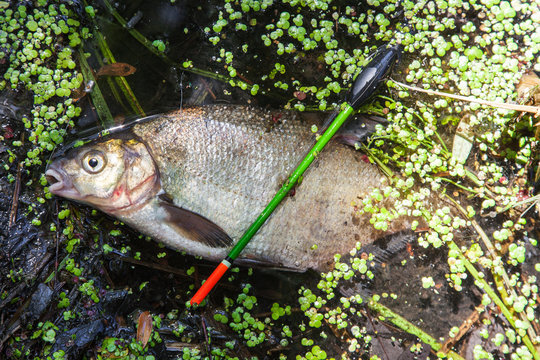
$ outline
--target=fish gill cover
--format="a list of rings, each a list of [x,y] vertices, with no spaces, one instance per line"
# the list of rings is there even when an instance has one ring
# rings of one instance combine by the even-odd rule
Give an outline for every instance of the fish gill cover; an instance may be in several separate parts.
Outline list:
[[[359,248],[337,256],[331,272],[288,275],[236,268],[204,307],[194,310],[185,304],[214,265],[145,242],[139,234],[96,211],[51,197],[42,171],[57,145],[76,138],[82,129],[100,123],[109,128],[133,117],[177,107],[225,101],[303,110],[328,110],[340,103],[355,74],[379,46],[392,40],[404,45],[403,61],[391,79],[424,88],[500,102],[518,102],[538,106],[538,78],[532,70],[540,71],[540,5],[538,1],[461,0],[405,1],[219,1],[197,3],[180,1],[98,3],[37,1],[33,2],[0,2],[0,141],[0,269],[0,357],[11,358],[321,358],[397,358],[401,356],[433,357],[539,359],[538,273],[540,269],[538,242],[538,194],[533,191],[539,180],[538,119],[531,115],[409,91],[393,82],[362,110],[387,117],[391,125],[379,128],[361,150],[388,175],[386,185],[361,202],[350,204],[360,213],[370,214],[373,227],[384,230],[403,214],[418,216],[402,252],[402,238],[380,239],[378,250]],[[125,76],[99,75],[99,68],[117,62],[130,64]],[[424,201],[435,193],[442,196],[440,209],[428,212]],[[395,197],[393,209],[380,206],[387,197]]]

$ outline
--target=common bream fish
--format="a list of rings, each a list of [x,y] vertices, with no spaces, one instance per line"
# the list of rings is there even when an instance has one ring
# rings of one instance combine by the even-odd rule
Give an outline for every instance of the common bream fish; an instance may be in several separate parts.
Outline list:
[[[315,120],[297,112],[272,111],[246,106],[214,105],[184,109],[154,117],[150,120],[137,122],[127,130],[71,150],[51,163],[46,172],[52,193],[98,208],[172,248],[213,260],[221,260],[263,209],[313,144],[315,136],[310,129]],[[369,222],[369,215],[360,214],[355,207],[374,187],[380,187],[383,176],[375,166],[365,161],[363,154],[334,140],[317,157],[292,195],[284,200],[244,250],[237,262],[278,267],[301,271],[310,268],[323,271],[330,269],[335,254],[348,252],[358,242],[367,244],[384,235],[411,227],[408,220],[394,221],[386,232],[376,231]]]

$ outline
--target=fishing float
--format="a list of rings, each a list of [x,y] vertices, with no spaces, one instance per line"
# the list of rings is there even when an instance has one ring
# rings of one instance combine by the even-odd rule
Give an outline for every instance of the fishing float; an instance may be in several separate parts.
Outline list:
[[[401,45],[387,45],[376,53],[372,60],[362,70],[358,75],[349,93],[347,101],[341,105],[341,110],[294,171],[269,203],[226,256],[220,263],[190,300],[190,305],[199,305],[231,266],[234,261],[276,208],[298,181],[317,156],[354,111],[367,101],[376,90],[382,81],[400,57]]]

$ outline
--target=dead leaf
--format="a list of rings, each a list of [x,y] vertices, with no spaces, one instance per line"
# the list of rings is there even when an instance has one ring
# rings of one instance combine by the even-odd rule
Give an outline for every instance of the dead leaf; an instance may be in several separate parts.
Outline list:
[[[144,348],[147,344],[150,338],[153,328],[152,317],[148,311],[144,311],[139,316],[138,323],[137,336],[137,340],[141,342]]]
[[[129,64],[117,62],[112,64],[107,64],[101,67],[97,72],[96,76],[127,76],[132,74],[136,72],[136,68]]]
[[[301,91],[296,91],[295,93],[294,91],[294,96],[301,101],[305,99],[307,95],[305,95],[307,94]]]
[[[453,140],[452,155],[459,163],[464,164],[466,161],[471,151],[473,144],[473,139],[474,135],[471,127],[469,124],[469,117],[465,116],[460,122],[457,128],[456,133]]]
[[[518,94],[518,98],[525,100],[529,99],[537,93],[540,89],[540,77],[534,71],[530,70],[523,74],[521,79],[516,88]]]
[[[77,102],[89,93],[91,92],[95,84],[95,83],[92,79],[85,84],[82,84],[79,88],[72,91],[72,97],[74,102]]]

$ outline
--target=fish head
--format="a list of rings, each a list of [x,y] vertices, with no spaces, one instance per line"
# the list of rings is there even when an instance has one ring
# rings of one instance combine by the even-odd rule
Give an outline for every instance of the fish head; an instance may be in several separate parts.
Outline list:
[[[107,140],[92,143],[76,148],[72,148],[63,156],[53,160],[45,172],[49,185],[50,193],[90,205],[113,215],[138,209],[157,194],[161,187],[159,179],[159,172],[150,151],[142,141],[134,139],[111,138]]]

